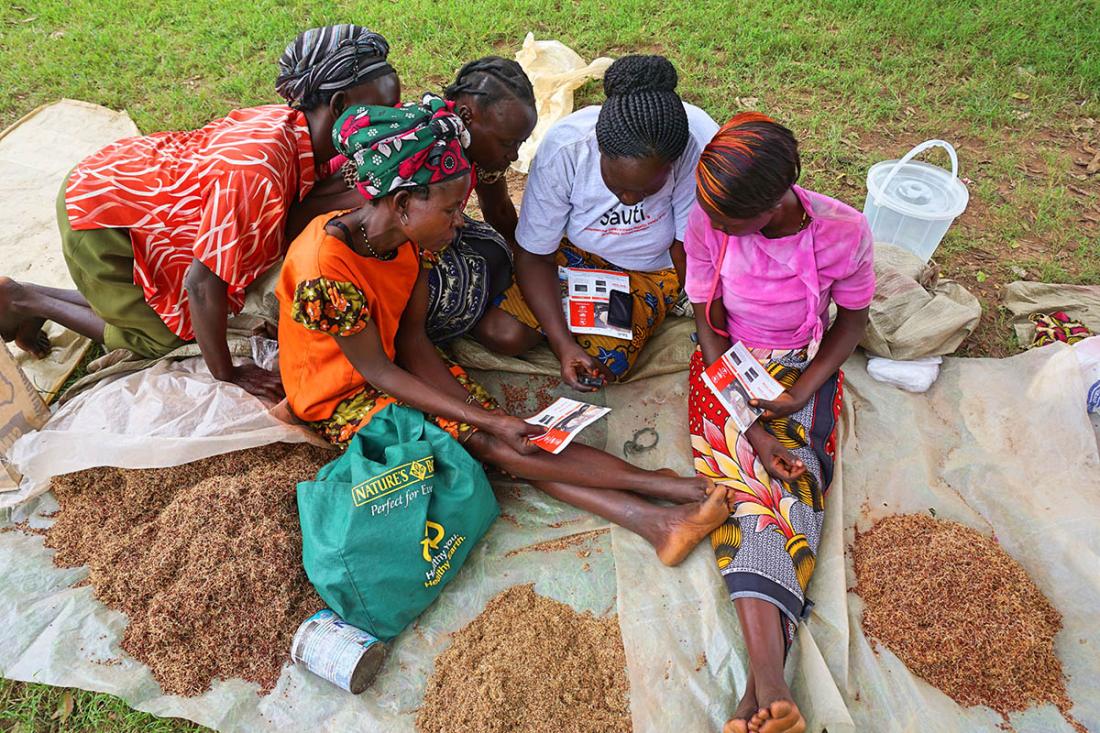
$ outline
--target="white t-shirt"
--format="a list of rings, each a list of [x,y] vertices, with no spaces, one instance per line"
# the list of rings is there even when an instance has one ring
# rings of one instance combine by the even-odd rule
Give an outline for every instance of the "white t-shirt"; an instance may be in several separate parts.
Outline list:
[[[556,253],[564,237],[580,249],[599,256],[626,270],[651,272],[672,267],[669,249],[674,240],[683,240],[688,215],[695,200],[695,171],[701,151],[718,130],[718,125],[700,108],[685,103],[690,133],[687,145],[661,190],[634,206],[623,205],[604,183],[600,171],[600,156],[595,129],[600,106],[590,106],[573,113],[552,126],[539,146],[531,167],[521,206],[516,236],[519,245],[536,255]]]

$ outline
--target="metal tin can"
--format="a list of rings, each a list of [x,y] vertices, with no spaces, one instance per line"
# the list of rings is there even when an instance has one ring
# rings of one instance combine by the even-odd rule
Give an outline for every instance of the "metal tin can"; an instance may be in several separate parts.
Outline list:
[[[369,686],[376,676],[386,656],[386,645],[372,635],[347,623],[330,609],[323,609],[310,617],[299,626],[293,638],[291,649],[291,657],[294,662],[303,663],[313,673],[354,694],[360,694]]]

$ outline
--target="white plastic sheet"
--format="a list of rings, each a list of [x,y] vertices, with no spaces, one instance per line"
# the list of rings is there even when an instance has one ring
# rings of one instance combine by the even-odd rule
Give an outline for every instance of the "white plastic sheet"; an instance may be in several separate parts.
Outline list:
[[[320,441],[311,431],[280,419],[258,399],[239,387],[213,379],[200,357],[178,361],[160,361],[149,369],[114,379],[80,395],[63,405],[41,430],[22,436],[10,450],[10,459],[25,477],[19,493],[0,495],[0,507],[11,506],[46,491],[51,476],[108,464],[132,469],[172,466],[223,453],[277,442]]]
[[[855,531],[890,513],[929,511],[996,535],[1007,551],[1020,561],[1062,614],[1065,626],[1055,642],[1064,665],[1074,714],[1089,729],[1100,729],[1100,701],[1091,691],[1100,672],[1095,608],[1100,607],[1100,538],[1093,530],[1100,521],[1100,465],[1095,434],[1081,405],[1083,381],[1072,349],[1056,345],[1006,360],[946,359],[939,381],[924,395],[911,395],[869,379],[862,356],[849,359],[840,446],[842,460],[827,501],[825,530],[810,595],[817,605],[792,650],[791,684],[814,733],[896,732],[999,733],[1000,716],[984,708],[963,709],[909,672],[890,651],[866,639],[860,627],[860,600],[848,591],[855,581],[844,551]],[[745,684],[746,658],[736,619],[706,543],[676,570],[662,567],[644,541],[617,527],[583,547],[592,553],[582,560],[575,550],[511,552],[548,539],[606,526],[599,520],[553,502],[529,487],[499,485],[504,514],[439,601],[399,640],[377,684],[357,698],[289,666],[271,696],[257,697],[254,686],[238,681],[219,682],[208,694],[190,699],[163,696],[144,668],[117,650],[125,618],[95,603],[89,588],[71,588],[85,571],[54,569],[39,537],[0,533],[0,622],[9,631],[0,641],[0,666],[5,676],[113,692],[142,710],[189,718],[224,731],[409,731],[433,661],[454,631],[473,618],[490,596],[515,583],[536,582],[536,590],[586,610],[618,609],[627,656],[634,729],[644,733],[720,730]],[[649,468],[668,466],[684,472],[691,463],[686,425],[686,374],[680,371],[608,388],[594,398],[614,411],[580,436]],[[562,393],[553,376],[474,373],[518,412]],[[1018,733],[1069,733],[1070,727],[1050,706],[1010,716]]]
[[[4,203],[0,213],[0,273],[18,280],[59,288],[74,287],[62,254],[56,219],[56,198],[64,177],[83,158],[117,139],[138,134],[137,128],[127,114],[89,103],[66,99],[37,108],[0,134],[0,198]],[[49,402],[85,352],[90,343],[87,339],[50,322],[45,328],[54,347],[47,359],[37,359],[12,345],[18,361],[36,387]]]

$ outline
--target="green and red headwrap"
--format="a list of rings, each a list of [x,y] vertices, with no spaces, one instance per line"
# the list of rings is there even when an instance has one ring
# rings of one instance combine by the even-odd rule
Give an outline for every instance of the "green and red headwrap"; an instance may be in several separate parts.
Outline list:
[[[359,191],[368,199],[383,197],[404,188],[418,188],[460,176],[470,171],[471,166],[463,148],[469,144],[469,135],[462,121],[439,96],[425,95],[421,103],[408,103],[395,108],[380,106],[353,106],[342,115],[334,126],[333,141],[337,150],[351,161],[355,168]]]

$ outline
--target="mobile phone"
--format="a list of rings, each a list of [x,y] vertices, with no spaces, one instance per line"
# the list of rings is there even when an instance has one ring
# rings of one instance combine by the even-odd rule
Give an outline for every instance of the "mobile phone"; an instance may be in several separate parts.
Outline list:
[[[611,290],[608,295],[609,301],[609,308],[607,320],[609,325],[619,328],[628,329],[632,328],[633,320],[633,307],[634,303],[632,295],[628,292],[617,290]]]
[[[582,385],[592,387],[599,387],[603,385],[603,381],[602,377],[585,374],[578,375],[578,380]]]

